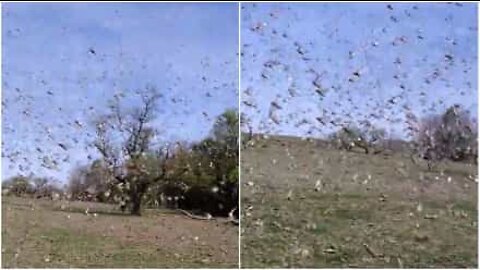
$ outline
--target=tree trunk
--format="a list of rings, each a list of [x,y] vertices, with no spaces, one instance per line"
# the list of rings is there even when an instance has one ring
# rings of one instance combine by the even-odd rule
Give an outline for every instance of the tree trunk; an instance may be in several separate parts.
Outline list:
[[[139,194],[133,194],[135,195],[131,196],[131,214],[134,215],[140,216],[141,214],[141,200],[142,196]]]

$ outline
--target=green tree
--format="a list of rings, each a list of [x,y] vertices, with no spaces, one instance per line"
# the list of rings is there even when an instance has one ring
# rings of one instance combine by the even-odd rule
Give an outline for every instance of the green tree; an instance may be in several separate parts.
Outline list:
[[[228,110],[217,117],[211,130],[210,136],[199,142],[189,147],[185,145],[177,147],[172,158],[169,162],[169,172],[166,177],[169,184],[168,189],[171,192],[168,197],[180,198],[177,206],[187,209],[197,210],[214,214],[226,214],[236,207],[238,207],[238,114],[233,110]]]

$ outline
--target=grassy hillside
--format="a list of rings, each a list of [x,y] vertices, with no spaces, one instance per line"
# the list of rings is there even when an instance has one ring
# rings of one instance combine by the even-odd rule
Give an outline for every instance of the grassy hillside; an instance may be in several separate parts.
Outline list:
[[[426,164],[415,165],[404,152],[373,155],[335,150],[319,142],[284,136],[257,140],[255,144],[242,151],[242,243],[242,267],[307,267],[311,268],[332,267],[417,267],[477,267],[477,167],[471,164],[446,162],[439,164],[434,171],[428,172]]]

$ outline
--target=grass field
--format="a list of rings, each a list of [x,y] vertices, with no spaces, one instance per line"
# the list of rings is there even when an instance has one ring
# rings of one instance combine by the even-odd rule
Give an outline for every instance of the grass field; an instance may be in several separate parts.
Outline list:
[[[318,143],[289,137],[274,137],[257,141],[255,145],[242,151],[242,182],[241,265],[246,268],[257,267],[306,267],[310,268],[333,267],[383,267],[388,268],[477,267],[477,170],[475,165],[448,162],[440,163],[434,171],[428,172],[426,164],[413,164],[407,155],[399,153],[369,155],[359,152],[347,152],[329,148]]]
[[[238,264],[238,227],[226,223],[221,220],[210,221],[196,220],[165,210],[145,210],[144,216],[138,217],[123,214],[110,205],[82,202],[67,202],[9,197],[2,197],[2,268],[175,268],[210,268],[236,268]],[[88,215],[84,212],[88,208]]]

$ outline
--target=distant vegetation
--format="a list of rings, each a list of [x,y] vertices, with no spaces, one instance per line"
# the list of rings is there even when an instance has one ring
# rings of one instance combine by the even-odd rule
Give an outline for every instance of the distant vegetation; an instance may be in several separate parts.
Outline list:
[[[436,160],[447,159],[455,161],[477,161],[478,153],[477,137],[478,137],[476,121],[471,118],[468,112],[464,110],[458,105],[454,105],[446,110],[442,115],[432,115],[421,120],[415,137],[415,141],[422,156],[427,159]]]
[[[2,195],[6,195],[27,196],[38,198],[45,197],[53,199],[57,199],[61,197],[63,193],[63,189],[56,184],[56,180],[51,178],[46,178],[30,176],[22,176],[20,175],[9,178],[2,183]]]
[[[414,154],[432,162],[439,161],[445,159],[456,161],[464,161],[477,162],[478,153],[477,138],[477,128],[476,121],[471,118],[470,114],[458,105],[454,105],[446,110],[443,114],[437,115],[431,115],[419,120],[413,116],[408,129],[412,132],[413,138],[410,144]],[[342,128],[329,136],[329,140],[340,149],[351,150],[356,147],[361,148],[368,154],[371,149],[376,149],[372,152],[379,153],[384,149],[397,150],[402,142],[398,142],[390,141],[386,136],[385,130],[371,126],[367,129],[362,129],[352,124],[351,126]],[[407,141],[402,144],[409,144]]]
[[[324,142],[340,150],[353,151],[361,151],[367,154],[379,154],[385,151],[404,152],[409,152],[411,155],[428,161],[430,168],[434,163],[444,160],[463,162],[477,163],[478,159],[477,130],[477,120],[472,117],[469,112],[465,110],[459,105],[453,105],[440,114],[433,114],[419,119],[414,115],[410,113],[407,117],[407,129],[410,139],[402,139],[389,137],[386,131],[383,127],[378,127],[371,124],[366,127],[352,123],[346,126],[340,128],[336,131],[328,135]],[[242,143],[244,147],[255,145],[255,139],[261,134],[254,134],[250,131],[249,133],[244,133],[242,137]]]
[[[347,150],[351,150],[356,147],[362,148],[367,155],[373,147],[382,147],[386,139],[386,133],[384,129],[380,129],[373,127],[366,129],[361,129],[354,125],[348,127],[344,127],[329,136],[329,140],[333,142],[338,148]]]

